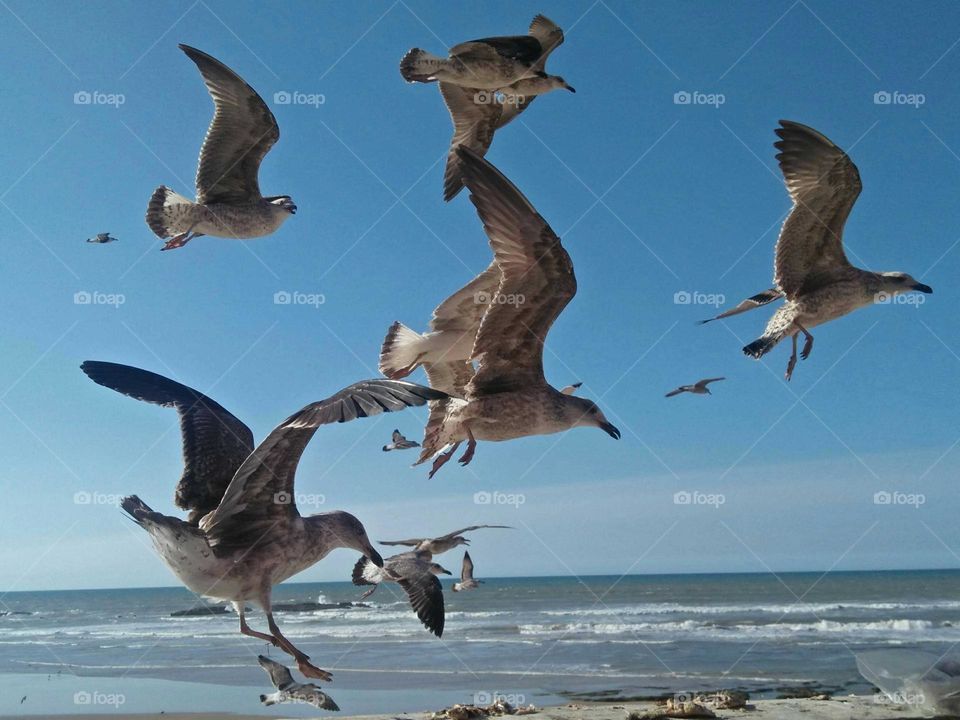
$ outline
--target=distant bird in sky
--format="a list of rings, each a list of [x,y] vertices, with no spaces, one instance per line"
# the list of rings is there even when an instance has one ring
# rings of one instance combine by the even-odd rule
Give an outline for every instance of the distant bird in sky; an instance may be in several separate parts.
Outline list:
[[[396,323],[388,332],[381,355],[381,369],[396,377],[423,363],[431,386],[450,396],[432,404],[418,464],[434,458],[431,477],[447,462],[465,439],[469,444],[459,462],[465,465],[472,460],[478,440],[503,441],[526,436],[561,432],[577,426],[598,427],[617,440],[621,434],[593,401],[557,391],[545,381],[543,366],[543,344],[551,326],[575,294],[577,286],[572,263],[558,236],[517,188],[492,165],[465,146],[456,149],[463,163],[464,178],[494,254],[493,264],[434,311],[433,332],[423,337]],[[447,355],[436,345],[446,345],[454,350]]]
[[[363,593],[362,600],[373,594],[381,582],[391,582],[399,584],[408,596],[409,602],[424,626],[438,637],[442,636],[445,619],[444,602],[441,583],[436,576],[440,574],[452,575],[452,573],[432,561],[430,554],[411,551],[390,557],[383,561],[382,567],[378,566],[366,557],[362,557],[355,565],[352,576],[354,585],[374,585],[371,589]]]
[[[392,434],[390,443],[381,447],[384,452],[414,448],[420,445],[418,442],[409,440],[396,429],[395,429]]]
[[[140,400],[176,409],[180,418],[185,469],[177,488],[176,504],[192,512],[188,522],[154,511],[135,495],[123,499],[120,506],[149,534],[161,559],[188,588],[199,595],[230,601],[238,614],[240,633],[269,642],[294,657],[301,672],[314,679],[331,680],[331,674],[311,664],[308,657],[281,634],[272,614],[271,587],[314,565],[336,548],[355,549],[378,568],[384,561],[371,544],[359,519],[341,510],[301,517],[294,488],[295,471],[305,448],[319,427],[422,405],[442,394],[411,383],[381,380],[358,382],[321,401],[312,403],[282,422],[254,449],[252,431],[219,404],[195,390],[157,374],[130,366],[89,360],[80,367],[94,382]],[[254,631],[246,623],[246,601],[258,603],[266,615],[269,633]]]
[[[474,571],[474,565],[472,560],[469,555],[469,552],[465,551],[462,563],[461,576],[460,582],[455,583],[452,587],[452,592],[459,592],[466,591],[477,588],[482,581],[476,580],[473,575]]]
[[[340,711],[339,707],[331,697],[325,693],[315,684],[304,684],[294,681],[290,670],[282,664],[260,654],[257,659],[261,667],[266,671],[277,691],[269,695],[261,694],[260,701],[267,706],[288,702],[298,702],[310,704],[318,708],[333,711]]]
[[[432,557],[446,552],[458,546],[470,544],[470,540],[462,536],[463,533],[485,528],[506,529],[514,529],[510,526],[494,525],[477,525],[466,527],[435,538],[415,538],[393,541],[378,541],[380,545],[393,546],[412,546],[416,552],[423,553]]]
[[[215,112],[201,149],[196,178],[196,203],[164,186],[157,187],[150,199],[145,220],[153,232],[162,239],[170,238],[162,250],[180,248],[193,238],[205,235],[227,238],[246,239],[270,235],[298,210],[289,195],[261,196],[258,175],[261,162],[279,138],[279,129],[273,114],[259,95],[238,75],[224,64],[200,50],[181,44],[180,48],[197,65],[215,105]]]
[[[109,232],[105,233],[99,233],[93,237],[87,239],[86,242],[89,243],[104,244],[118,241],[118,238],[112,237]]]
[[[777,157],[793,206],[781,230],[775,253],[774,276],[775,288],[760,294],[763,305],[776,290],[787,298],[769,321],[762,336],[742,349],[746,355],[759,359],[786,338],[792,339],[793,349],[784,377],[790,381],[797,360],[797,336],[803,334],[805,341],[800,357],[806,359],[813,348],[813,338],[808,329],[838,318],[866,305],[885,302],[896,295],[909,292],[932,293],[930,287],[901,272],[872,272],[851,266],[844,251],[842,236],[845,223],[862,187],[858,169],[843,150],[818,131],[797,122],[782,120],[776,133],[781,139],[774,145],[779,151]]]
[[[707,386],[710,383],[725,380],[724,377],[703,379],[692,385],[683,385],[667,393],[665,397],[669,398],[683,393],[702,394],[712,394],[710,390]]]
[[[449,112],[454,127],[444,175],[444,199],[449,201],[463,189],[462,171],[456,149],[460,144],[469,147],[482,157],[489,149],[496,131],[508,124],[528,108],[537,96],[559,89],[577,92],[562,77],[545,74],[545,64],[548,57],[565,39],[562,29],[543,15],[538,15],[532,20],[528,35],[486,38],[459,44],[451,49],[449,59],[440,58],[417,48],[410,50],[401,62],[401,75],[409,82],[439,82],[440,93]]]

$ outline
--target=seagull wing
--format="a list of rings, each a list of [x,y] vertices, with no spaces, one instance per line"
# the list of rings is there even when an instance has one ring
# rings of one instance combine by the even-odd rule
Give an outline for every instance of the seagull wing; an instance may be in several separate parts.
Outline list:
[[[295,684],[294,680],[290,671],[285,665],[259,654],[258,659],[259,664],[267,673],[272,683],[277,689],[282,691]]]
[[[423,625],[438,637],[442,637],[445,619],[444,602],[442,586],[438,578],[429,571],[428,563],[419,557],[398,557],[397,561],[390,567],[399,577],[397,581],[406,593],[410,603]]]
[[[474,578],[474,565],[472,560],[469,555],[469,552],[465,551],[462,565],[461,576],[461,581],[465,582]]]
[[[713,378],[702,379],[696,383],[696,386],[700,388],[705,388],[709,384],[717,381],[721,381],[727,379],[724,377],[719,377]]]
[[[510,526],[494,525],[477,525],[473,526],[470,526],[454,531],[442,536],[432,539],[435,541],[449,540],[463,533],[480,529],[487,528],[510,529],[514,529]]]
[[[447,158],[444,176],[444,199],[448,201],[457,195],[463,187],[460,162],[455,149],[459,146],[464,145],[474,150],[481,156],[485,155],[490,146],[504,107],[497,99],[494,92],[459,86],[452,83],[440,82],[439,88],[452,119],[454,130]]]
[[[681,386],[676,389],[669,392],[664,396],[668,398],[676,396],[683,393],[688,391],[687,386]]]
[[[398,443],[406,440],[406,438],[402,435],[398,429],[395,429],[392,433],[392,443]]]
[[[705,320],[699,321],[699,324],[705,324],[717,320],[740,314],[767,304],[783,297],[783,292],[778,288],[774,287],[752,296],[742,301],[735,307],[711,318]]]
[[[211,546],[222,550],[248,548],[264,539],[275,526],[283,526],[299,517],[294,498],[294,480],[296,468],[307,445],[319,427],[423,405],[429,400],[443,398],[443,393],[408,382],[381,380],[369,380],[354,384],[324,400],[310,404],[284,421],[258,446],[237,471],[216,510],[202,519],[200,525],[206,533]]]
[[[529,28],[529,34],[538,40],[541,47],[541,55],[537,63],[538,67],[543,68],[547,58],[556,48],[564,42],[564,34],[561,28],[548,18],[542,14],[538,14],[533,19]]]
[[[192,516],[198,518],[216,508],[236,471],[253,450],[254,440],[251,430],[241,421],[215,401],[193,389],[158,374],[130,366],[108,362],[86,361],[81,366],[82,371],[94,382],[139,400],[176,409],[179,416],[183,448],[184,470],[176,490],[175,500],[178,507],[192,511]]]
[[[494,167],[469,149],[461,147],[457,150],[464,164],[464,177],[502,274],[497,293],[483,317],[472,354],[478,362],[477,373],[468,387],[468,395],[490,394],[544,383],[542,357],[544,340],[551,326],[576,292],[576,282],[572,261],[553,230],[515,186]]]
[[[204,204],[218,202],[249,202],[261,199],[258,178],[259,167],[263,159],[279,138],[279,129],[273,114],[257,92],[232,70],[218,60],[194,48],[181,44],[180,48],[197,65],[215,105],[215,112],[202,146],[196,178],[197,202]]]
[[[858,170],[845,152],[816,130],[792,121],[781,120],[776,133],[782,139],[774,144],[779,151],[777,157],[794,205],[781,230],[775,253],[775,283],[791,299],[803,290],[815,289],[825,280],[850,267],[843,248],[842,235],[845,222],[862,188]]]
[[[531,34],[520,36],[505,36],[482,38],[461,43],[449,49],[450,56],[465,61],[487,61],[496,60],[498,56],[511,59],[526,64],[531,65],[538,61],[545,50],[539,40]]]
[[[408,546],[415,547],[429,538],[412,538],[412,539],[392,541],[378,541],[378,544],[390,546]]]

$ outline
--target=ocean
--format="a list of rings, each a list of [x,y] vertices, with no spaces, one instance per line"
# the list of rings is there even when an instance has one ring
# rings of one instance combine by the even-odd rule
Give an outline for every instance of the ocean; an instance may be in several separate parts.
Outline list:
[[[477,591],[453,594],[446,579],[446,630],[440,641],[419,624],[398,587],[381,586],[364,606],[276,614],[283,632],[335,678],[326,688],[347,714],[434,710],[454,702],[481,702],[498,694],[516,703],[552,704],[578,699],[613,699],[735,687],[747,689],[755,697],[775,697],[789,687],[825,688],[836,693],[868,693],[872,689],[857,673],[854,655],[862,650],[895,647],[944,652],[960,640],[960,571],[933,571],[752,574],[488,579]],[[8,593],[0,598],[0,714],[103,712],[112,703],[127,712],[222,711],[292,716],[317,715],[315,709],[285,705],[277,709],[261,708],[257,695],[271,689],[255,658],[260,652],[287,663],[285,655],[262,642],[239,635],[234,613],[202,617],[174,617],[170,614],[197,606],[198,598],[181,588]],[[275,602],[357,602],[362,590],[347,583],[286,584],[275,589]],[[256,609],[247,616],[255,630],[266,624]]]

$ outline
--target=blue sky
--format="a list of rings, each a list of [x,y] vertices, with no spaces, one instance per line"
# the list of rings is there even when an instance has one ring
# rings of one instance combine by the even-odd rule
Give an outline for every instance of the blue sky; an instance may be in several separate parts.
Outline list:
[[[89,382],[77,368],[84,359],[111,360],[153,369],[209,393],[251,426],[258,439],[297,408],[374,373],[385,328],[396,319],[423,330],[435,305],[489,263],[488,243],[467,196],[441,202],[442,168],[451,128],[436,87],[404,84],[396,64],[412,45],[436,52],[468,38],[523,32],[536,12],[545,12],[568,32],[548,67],[578,89],[546,96],[496,137],[488,158],[516,183],[562,238],[575,263],[580,290],[547,339],[547,379],[559,386],[579,380],[624,433],[620,443],[593,429],[481,446],[469,470],[451,465],[430,482],[411,454],[379,452],[393,426],[420,438],[423,410],[320,430],[300,466],[298,492],[324,495],[321,509],[348,509],[361,517],[373,538],[441,533],[474,522],[507,523],[518,529],[475,536],[473,554],[480,575],[943,567],[960,566],[960,530],[955,520],[960,409],[955,392],[960,350],[953,283],[960,270],[960,180],[959,7],[952,3],[798,2],[753,3],[422,3],[99,3],[69,6],[13,0],[0,9],[4,158],[0,190],[0,323],[0,484],[0,590],[171,584],[173,580],[137,529],[108,500],[132,492],[168,513],[181,464],[175,413],[122,397]],[[924,304],[872,307],[814,331],[817,346],[788,386],[781,378],[790,348],[781,347],[759,364],[742,356],[739,347],[761,334],[767,310],[699,328],[713,306],[675,303],[677,292],[722,295],[731,303],[769,286],[775,237],[790,205],[774,161],[773,130],[781,117],[813,125],[851,153],[865,186],[846,228],[847,252],[863,268],[907,271],[936,290]],[[246,243],[204,238],[165,254],[142,220],[151,190],[162,182],[190,196],[198,150],[213,109],[194,65],[175,47],[179,41],[199,47],[234,68],[270,103],[278,91],[322,95],[322,105],[273,105],[282,136],[260,171],[264,193],[292,195],[300,211],[274,236]],[[339,550],[299,579],[345,579],[356,554]],[[725,374],[713,397],[662,398],[677,384]],[[278,290],[323,295],[318,307],[276,305]],[[676,104],[677,92],[722,95],[723,104]],[[78,291],[123,297],[122,305],[74,303]],[[722,497],[722,504],[675,504],[677,492]],[[476,504],[475,492],[517,495],[512,504]],[[921,96],[912,104],[874,102],[877,92]],[[105,247],[82,242],[102,230],[122,239]],[[81,91],[118,101],[77,105]],[[876,492],[902,492],[888,505],[874,503]]]

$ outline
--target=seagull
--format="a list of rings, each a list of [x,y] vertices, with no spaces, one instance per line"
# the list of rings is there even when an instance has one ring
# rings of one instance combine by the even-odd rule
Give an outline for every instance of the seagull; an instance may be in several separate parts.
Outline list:
[[[394,450],[400,450],[419,447],[419,442],[409,440],[402,435],[398,429],[394,429],[392,434],[391,443],[383,446],[382,450],[386,452]]]
[[[469,552],[465,551],[462,564],[461,577],[461,581],[453,584],[452,591],[456,592],[466,591],[477,588],[482,581],[475,580],[473,574],[474,566],[472,560],[469,555]]]
[[[862,188],[858,169],[843,150],[818,131],[797,122],[782,120],[775,133],[781,138],[774,146],[780,151],[777,156],[793,206],[782,228],[775,252],[774,288],[760,294],[768,296],[777,290],[787,299],[770,319],[762,336],[742,349],[746,355],[759,359],[786,338],[792,338],[793,350],[785,374],[786,380],[790,380],[797,361],[797,336],[803,334],[805,341],[800,357],[806,359],[812,350],[813,338],[809,329],[891,296],[913,291],[930,294],[933,289],[903,272],[871,272],[852,266],[844,252],[842,238],[844,224]]]
[[[361,522],[348,512],[334,511],[303,517],[298,511],[294,489],[295,471],[305,447],[320,426],[405,409],[443,396],[439,392],[410,383],[379,380],[358,382],[321,401],[312,403],[279,424],[254,450],[251,430],[215,401],[195,390],[157,374],[134,367],[106,362],[86,361],[80,367],[94,382],[140,400],[176,409],[180,419],[185,468],[174,497],[179,507],[192,511],[188,521],[155,512],[136,496],[124,497],[120,506],[150,535],[157,553],[182,583],[197,594],[231,602],[238,613],[240,633],[269,642],[294,657],[301,672],[306,676],[328,681],[333,676],[310,663],[309,658],[282,635],[272,615],[271,587],[314,565],[335,548],[352,548],[378,567],[384,562],[372,545]],[[247,601],[259,604],[266,616],[269,634],[249,629],[245,617]]]
[[[514,185],[495,168],[469,148],[458,147],[466,182],[494,253],[493,264],[436,309],[431,323],[434,333],[423,337],[406,328],[402,333],[391,327],[381,352],[381,370],[404,373],[423,363],[431,386],[450,396],[432,403],[421,454],[416,464],[435,458],[429,476],[433,476],[465,439],[469,446],[459,461],[466,466],[474,455],[477,440],[503,441],[526,436],[561,432],[577,426],[598,427],[617,440],[621,434],[593,401],[557,391],[546,382],[543,371],[543,344],[550,327],[577,291],[572,262],[553,230]],[[445,355],[442,346],[452,348]]]
[[[155,190],[149,202],[146,217],[147,226],[161,239],[170,238],[161,250],[181,248],[191,239],[204,235],[240,239],[246,239],[270,235],[298,210],[289,195],[262,197],[258,182],[259,167],[263,159],[279,138],[279,129],[273,114],[260,96],[238,75],[224,64],[199,50],[180,43],[179,48],[197,65],[215,105],[215,112],[201,149],[196,178],[196,203],[162,185]]]
[[[93,237],[86,240],[87,243],[105,244],[118,241],[118,238],[112,237],[109,232],[105,233],[99,233]]]
[[[719,314],[711,318],[699,321],[698,324],[706,324],[713,321],[727,318],[757,308],[784,297],[783,292],[778,288],[774,287],[763,291],[747,298],[739,303],[736,307]]]
[[[414,552],[425,554],[431,557],[444,553],[458,546],[471,544],[468,538],[462,537],[462,533],[484,528],[513,529],[509,526],[493,525],[476,525],[463,528],[435,538],[416,538],[394,541],[378,541],[380,545],[395,546],[410,546],[414,548]]]
[[[544,69],[547,58],[564,40],[563,30],[544,15],[537,15],[530,24],[529,35],[481,39],[458,45],[450,51],[450,60],[445,60],[418,49],[410,50],[401,63],[401,75],[410,82],[438,82],[441,95],[450,114],[454,129],[444,175],[444,200],[449,201],[463,189],[462,172],[455,149],[458,145],[466,145],[483,157],[491,145],[495,132],[515,119],[539,96],[558,89],[576,92],[561,76],[546,75]]]
[[[686,392],[694,394],[712,394],[707,385],[713,382],[725,380],[727,378],[721,377],[711,378],[703,379],[692,385],[682,385],[666,394],[665,397],[669,398],[680,394]]]
[[[259,654],[258,661],[261,667],[266,671],[277,691],[269,695],[261,694],[260,701],[267,706],[291,701],[310,704],[318,708],[333,711],[341,710],[333,699],[314,684],[304,684],[295,682],[289,669],[280,663]]]
[[[445,619],[444,602],[441,583],[436,576],[440,574],[453,575],[437,563],[432,563],[430,554],[413,551],[399,554],[388,558],[379,566],[365,557],[360,558],[353,569],[352,580],[354,585],[374,585],[371,589],[362,594],[361,599],[365,599],[375,592],[381,582],[394,582],[399,584],[407,594],[410,603],[423,625],[438,637],[442,637]]]

